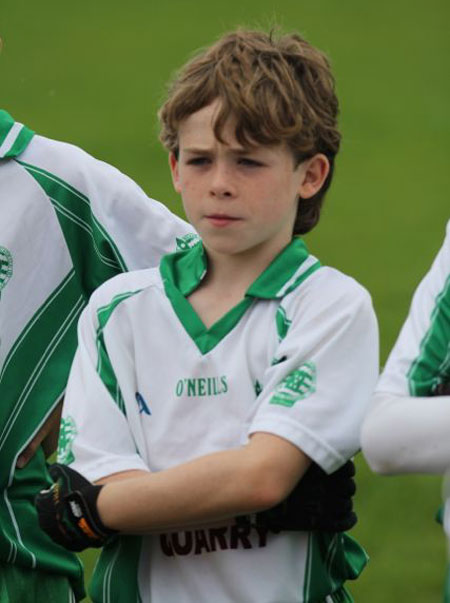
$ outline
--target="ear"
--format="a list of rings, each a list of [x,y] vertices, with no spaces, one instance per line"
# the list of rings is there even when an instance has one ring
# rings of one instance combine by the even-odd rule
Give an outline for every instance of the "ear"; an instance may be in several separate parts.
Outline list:
[[[304,173],[300,186],[299,193],[300,197],[306,199],[311,197],[319,191],[323,185],[330,171],[330,164],[328,159],[323,153],[319,153],[308,159],[301,164],[298,168],[303,169]]]
[[[169,156],[169,165],[171,172],[174,189],[178,193],[182,192],[181,191],[179,175],[178,161],[174,153],[170,151]]]

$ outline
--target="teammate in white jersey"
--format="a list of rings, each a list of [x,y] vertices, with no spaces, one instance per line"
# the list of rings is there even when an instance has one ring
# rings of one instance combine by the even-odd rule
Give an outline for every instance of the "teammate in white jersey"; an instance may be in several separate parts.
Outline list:
[[[376,321],[368,293],[352,279],[319,263],[296,235],[310,231],[317,222],[340,139],[336,124],[337,106],[333,80],[325,56],[295,34],[276,39],[261,32],[239,32],[227,35],[191,61],[179,75],[161,112],[162,140],[168,149],[174,186],[182,197],[187,216],[203,239],[184,251],[164,257],[159,269],[121,275],[101,287],[93,296],[79,323],[79,346],[70,377],[63,416],[59,459],[99,485],[93,486],[69,469],[59,469],[57,484],[37,498],[42,526],[59,542],[73,548],[106,543],[95,572],[91,595],[94,602],[251,602],[349,601],[344,581],[357,577],[366,562],[365,552],[346,534],[281,531],[276,535],[254,524],[236,524],[232,517],[268,508],[282,501],[314,461],[329,473],[343,465],[358,449],[360,424],[377,376],[378,347]]]
[[[363,451],[372,469],[379,473],[389,474],[410,473],[444,473],[450,470],[450,392],[448,386],[450,378],[450,224],[448,222],[445,240],[429,271],[419,285],[414,295],[409,313],[377,385],[371,409],[363,425],[362,436]],[[447,532],[450,538],[450,505],[447,501]],[[446,601],[450,601],[450,578],[446,585]]]
[[[147,197],[135,183],[115,169],[73,146],[36,135],[4,111],[0,112],[0,327],[0,601],[60,603],[68,600],[69,577],[78,599],[82,596],[81,566],[75,556],[57,546],[39,529],[34,502],[35,494],[46,484],[51,483],[45,466],[44,447],[39,446],[36,453],[26,465],[30,453],[42,437],[37,435],[43,426],[48,431],[51,416],[64,391],[76,345],[76,322],[92,291],[105,280],[124,270],[156,266],[162,255],[176,249],[176,238],[193,231],[189,225],[169,212],[166,207]]]

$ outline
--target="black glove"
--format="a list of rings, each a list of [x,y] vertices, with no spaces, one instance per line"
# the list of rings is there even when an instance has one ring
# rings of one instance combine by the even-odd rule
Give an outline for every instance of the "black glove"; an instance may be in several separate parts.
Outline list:
[[[352,461],[349,461],[336,472],[328,475],[317,465],[313,463],[288,497],[281,503],[271,509],[249,516],[237,517],[238,524],[251,524],[264,527],[270,531],[276,533],[283,530],[298,531],[318,531],[341,532],[351,529],[357,523],[357,517],[353,510],[352,498],[356,490],[354,479],[355,467]]]
[[[116,531],[108,528],[102,523],[97,510],[97,499],[102,486],[94,485],[73,469],[61,464],[55,464],[49,467],[50,474],[55,483],[47,490],[42,490],[37,496],[35,500],[38,513],[40,527],[57,543],[69,550],[79,552],[90,547],[102,547],[109,537],[117,533]]]

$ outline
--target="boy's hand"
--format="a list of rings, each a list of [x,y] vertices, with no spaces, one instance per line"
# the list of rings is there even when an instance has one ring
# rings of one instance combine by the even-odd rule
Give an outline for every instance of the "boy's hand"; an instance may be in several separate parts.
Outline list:
[[[353,510],[352,498],[356,490],[354,479],[355,469],[353,462],[349,460],[345,465],[335,472],[328,475],[314,462],[291,493],[282,503],[271,509],[256,514],[256,518],[248,516],[237,518],[238,523],[254,523],[276,533],[284,530],[297,531],[318,531],[341,532],[351,529],[357,523],[357,517]]]
[[[96,486],[87,480],[77,472],[67,466],[59,464],[53,464],[49,470],[51,476],[55,483],[47,490],[41,491],[36,498],[36,505],[38,512],[40,527],[57,543],[70,550],[78,552],[90,547],[101,547],[111,535],[118,533],[104,526],[98,514],[96,502],[100,491],[103,486]]]

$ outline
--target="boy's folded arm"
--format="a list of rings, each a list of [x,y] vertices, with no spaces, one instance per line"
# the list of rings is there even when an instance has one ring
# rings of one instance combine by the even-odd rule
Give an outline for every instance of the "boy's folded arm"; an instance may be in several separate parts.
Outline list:
[[[265,433],[256,433],[244,447],[210,454],[163,471],[128,479],[126,483],[122,480],[110,480],[101,490],[97,503],[100,518],[107,527],[126,533],[140,533],[170,528],[185,524],[220,520],[272,507],[285,499],[312,462],[302,451],[288,441],[277,436]]]

